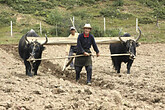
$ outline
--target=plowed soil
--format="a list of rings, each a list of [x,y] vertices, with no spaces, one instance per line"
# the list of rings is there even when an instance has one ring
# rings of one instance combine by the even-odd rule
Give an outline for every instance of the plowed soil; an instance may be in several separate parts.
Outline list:
[[[23,63],[18,54],[18,49],[17,45],[0,45],[0,110],[67,110],[71,109],[80,110],[143,110],[164,110],[165,108],[165,44],[141,44],[137,49],[137,56],[132,66],[130,75],[126,74],[126,66],[123,62],[120,75],[114,72],[112,64],[110,57],[93,57],[93,68],[92,85],[90,86],[86,85],[86,74],[85,70],[82,71],[81,76],[80,82],[75,82],[75,72],[67,70],[62,73],[62,68],[64,63],[64,59],[58,60],[43,61],[39,69],[38,76],[31,77],[25,76],[25,68]],[[58,57],[67,55],[65,51],[66,46],[64,45],[58,45],[54,46],[46,46],[46,49],[43,54],[43,58],[50,58],[58,56]],[[98,45],[100,50],[100,54],[109,54],[109,45]]]

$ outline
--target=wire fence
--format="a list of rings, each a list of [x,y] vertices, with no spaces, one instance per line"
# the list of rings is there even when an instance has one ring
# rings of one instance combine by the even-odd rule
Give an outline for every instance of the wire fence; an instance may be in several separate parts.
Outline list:
[[[107,37],[108,36],[113,36],[109,34],[113,34],[113,32],[109,30],[111,30],[120,29],[124,27],[124,26],[119,27],[116,25],[114,25],[115,20],[114,22],[112,19],[110,19],[103,17],[103,19],[102,20],[98,20],[97,22],[97,20],[88,22],[86,23],[90,23],[93,27],[93,30],[92,30],[95,36],[104,36],[105,33],[108,33]],[[45,28],[42,27],[42,22],[39,22],[39,25],[37,22],[37,27],[35,27],[35,31],[36,30],[38,34],[42,35],[43,33],[47,33],[49,37],[49,34],[57,36],[60,35],[57,33],[61,33],[63,32],[59,32],[59,27],[61,30],[62,26],[59,24],[53,27],[52,30],[53,31],[45,31]],[[7,36],[14,37],[18,35],[20,35],[20,31],[19,33],[18,30],[14,29],[16,26],[13,27],[13,24],[11,20],[10,25],[11,26],[7,28],[5,32],[1,32],[0,30],[0,35],[3,36]],[[72,21],[72,23],[70,23],[70,24],[76,27],[79,33],[83,32],[82,31],[82,29],[83,25],[77,25],[77,23],[75,22],[77,22],[75,17],[69,19],[73,20]],[[137,19],[133,22],[135,23],[130,25],[135,26],[135,31],[138,32],[137,29],[138,31],[138,18],[135,18]],[[65,30],[68,30],[67,33],[69,34],[69,26],[71,25],[68,25],[68,29],[66,28],[65,28],[61,31]],[[21,32],[27,31],[26,32],[30,30],[25,30]],[[116,35],[118,31],[116,31],[115,33]],[[97,26],[95,25],[93,24],[97,24]],[[63,37],[65,36],[61,36],[59,37]],[[100,32],[99,34],[97,33]],[[99,23],[99,27],[98,25]]]

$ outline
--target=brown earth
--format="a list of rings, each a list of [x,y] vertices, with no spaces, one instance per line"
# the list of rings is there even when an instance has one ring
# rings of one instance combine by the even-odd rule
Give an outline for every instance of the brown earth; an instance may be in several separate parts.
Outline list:
[[[137,50],[137,57],[134,62],[131,70],[131,74],[129,75],[126,74],[126,65],[122,64],[121,74],[116,74],[113,68],[110,57],[105,57],[93,58],[93,78],[91,86],[86,85],[86,74],[84,69],[81,74],[81,79],[79,83],[75,82],[75,71],[67,71],[61,72],[64,60],[59,60],[43,61],[40,67],[39,71],[39,75],[31,78],[25,75],[25,70],[24,65],[22,61],[19,57],[16,45],[1,45],[0,48],[0,110],[56,110],[64,110],[72,109],[85,110],[87,109],[102,110],[164,110],[165,108],[165,59],[165,48],[164,50],[165,44],[142,44]],[[50,58],[58,56],[66,56],[64,45],[60,46],[56,46],[46,46],[46,50],[44,52],[43,57]],[[108,45],[99,45],[100,53],[103,54],[109,54],[109,49]]]

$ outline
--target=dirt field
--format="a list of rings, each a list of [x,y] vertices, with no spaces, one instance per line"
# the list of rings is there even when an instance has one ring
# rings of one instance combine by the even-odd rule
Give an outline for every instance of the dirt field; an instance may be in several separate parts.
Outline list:
[[[69,71],[61,72],[64,60],[43,61],[39,69],[39,75],[32,78],[25,76],[25,70],[24,65],[21,59],[19,58],[16,45],[1,45],[0,48],[0,110],[66,110],[70,109],[81,110],[143,110],[164,110],[165,108],[165,48],[164,50],[165,44],[143,44],[137,48],[137,56],[135,60],[131,69],[131,74],[129,75],[126,74],[126,65],[122,64],[121,74],[116,74],[113,68],[110,57],[105,57],[93,58],[93,78],[91,86],[86,85],[86,74],[84,70],[81,74],[81,79],[79,83],[75,83],[75,75],[74,71]],[[44,52],[43,57],[50,58],[58,56],[65,56],[65,46],[46,46],[46,50]],[[109,45],[99,45],[100,53],[103,54],[109,54]]]

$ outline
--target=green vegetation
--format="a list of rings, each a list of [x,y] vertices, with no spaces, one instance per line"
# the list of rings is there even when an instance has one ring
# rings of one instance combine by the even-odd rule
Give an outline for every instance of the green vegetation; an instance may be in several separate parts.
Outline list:
[[[154,12],[153,11],[153,15],[159,17],[157,18],[165,19],[165,1],[163,0],[137,0],[141,3],[144,4],[149,7],[152,8],[153,8]]]
[[[79,10],[81,11],[76,11],[72,13],[73,16],[80,17],[82,19],[86,18],[90,18],[91,16],[91,15],[87,13],[86,14],[87,10]]]
[[[153,23],[155,22],[151,19],[146,17],[142,18],[140,18],[139,21],[139,23],[144,24],[148,24]]]
[[[108,8],[104,9],[103,8],[100,12],[101,15],[105,17],[115,18],[122,19],[127,19],[131,17],[132,17],[132,15],[127,13],[122,13],[119,9],[115,8],[113,8],[109,7],[111,8],[106,9]]]
[[[124,1],[122,0],[116,0],[113,5],[114,6],[123,6],[124,5]]]
[[[139,17],[139,26],[142,30],[143,36],[140,40],[143,42],[165,42],[165,34],[164,36],[165,30],[165,1],[163,0],[104,0],[0,0],[0,9],[1,7],[0,14],[0,37],[1,43],[10,43],[17,42],[20,37],[24,34],[31,29],[34,29],[39,34],[39,23],[42,22],[42,33],[51,36],[60,36],[67,37],[69,34],[69,28],[72,24],[69,18],[75,17],[75,26],[79,33],[83,32],[82,28],[86,22],[92,24],[92,35],[99,37],[111,37],[118,36],[119,28],[123,28],[123,32],[128,32],[132,35],[136,35],[135,26],[135,19]],[[11,40],[9,36],[10,36],[10,23],[11,19],[13,22],[14,36]],[[103,17],[107,18],[106,19],[106,32],[103,31]],[[157,19],[159,22],[159,27],[156,26]]]
[[[3,12],[1,13],[0,14],[0,24],[1,26],[5,26],[10,25],[10,21],[13,21],[14,25],[16,24],[16,20],[13,16],[12,18],[13,14],[11,13]]]

